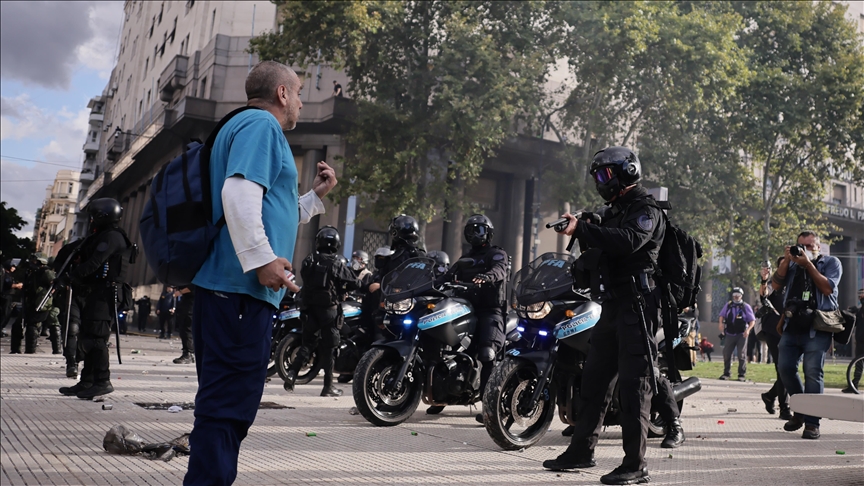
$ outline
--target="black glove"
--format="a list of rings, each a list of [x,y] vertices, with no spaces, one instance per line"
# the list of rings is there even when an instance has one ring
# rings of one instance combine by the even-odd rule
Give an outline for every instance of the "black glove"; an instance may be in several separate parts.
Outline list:
[[[495,278],[490,275],[486,274],[481,274],[474,277],[475,280],[480,280],[482,285],[483,284],[488,283],[493,281],[494,279]]]
[[[601,224],[602,220],[601,216],[597,213],[583,211],[581,214],[579,219],[586,222],[597,225]]]

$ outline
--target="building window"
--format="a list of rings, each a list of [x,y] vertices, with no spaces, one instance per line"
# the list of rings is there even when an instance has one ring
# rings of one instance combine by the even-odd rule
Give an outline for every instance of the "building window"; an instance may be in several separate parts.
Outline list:
[[[68,193],[71,194],[73,193],[74,189],[74,183],[70,182],[69,184]]]
[[[837,184],[836,183],[833,187],[832,202],[837,205],[846,205],[846,186]]]
[[[209,38],[212,38],[213,36],[215,26],[216,10],[215,8],[212,13],[211,19],[210,34]]]
[[[185,40],[185,50],[184,55],[188,55],[189,47],[190,49],[190,36],[188,33]]]
[[[199,98],[203,98],[206,99],[206,94],[207,78],[205,77],[201,79],[200,85],[200,89]]]
[[[195,4],[195,0],[188,0],[186,3],[186,12],[184,13],[188,14],[190,10],[194,5]]]
[[[170,40],[170,42],[172,45],[175,38],[177,23],[178,19],[179,18],[175,17],[172,30],[168,37]]]
[[[147,102],[146,106],[150,107],[151,105],[151,90],[148,90],[147,92],[147,96],[146,98]]]
[[[182,41],[181,42],[180,49],[180,53],[181,55],[185,55],[185,40],[184,40]]]
[[[157,25],[161,25],[161,23],[163,15],[165,5],[164,2],[163,2],[160,7],[160,11],[157,18]]]
[[[149,57],[145,60],[144,77],[145,78],[146,78],[146,74],[149,68]]]
[[[92,133],[91,131],[92,136],[91,140],[92,142],[96,142],[97,134],[94,130]]]
[[[143,99],[141,100],[139,100],[138,115],[139,119],[143,114]]]

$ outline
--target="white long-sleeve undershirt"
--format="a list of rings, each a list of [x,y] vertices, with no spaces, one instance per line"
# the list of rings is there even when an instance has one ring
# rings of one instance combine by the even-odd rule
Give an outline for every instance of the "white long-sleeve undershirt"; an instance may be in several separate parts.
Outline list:
[[[264,229],[262,211],[264,188],[256,183],[235,175],[226,180],[221,194],[226,223],[232,243],[244,273],[248,272],[271,262],[277,258],[270,245]],[[325,212],[324,205],[314,191],[310,191],[299,198],[299,215],[301,224],[308,223],[312,217]],[[292,258],[291,254],[285,258]]]

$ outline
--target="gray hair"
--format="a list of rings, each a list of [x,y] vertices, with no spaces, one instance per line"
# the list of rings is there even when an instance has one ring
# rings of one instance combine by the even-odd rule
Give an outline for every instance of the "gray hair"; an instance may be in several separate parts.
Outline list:
[[[284,85],[290,89],[294,87],[298,80],[297,75],[291,76],[292,70],[287,66],[281,63],[274,61],[262,61],[253,67],[246,78],[245,89],[248,100],[257,99],[268,102],[272,102],[276,96],[276,90],[280,85]]]

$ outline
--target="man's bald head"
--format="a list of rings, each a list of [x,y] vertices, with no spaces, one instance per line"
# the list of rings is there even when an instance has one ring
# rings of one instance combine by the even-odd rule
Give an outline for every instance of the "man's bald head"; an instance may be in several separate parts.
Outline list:
[[[255,66],[249,73],[245,83],[245,89],[247,96],[247,100],[257,100],[270,103],[277,99],[278,95],[277,91],[280,86],[285,86],[290,90],[296,90],[299,85],[299,79],[295,72],[285,65],[275,61],[262,61]]]

